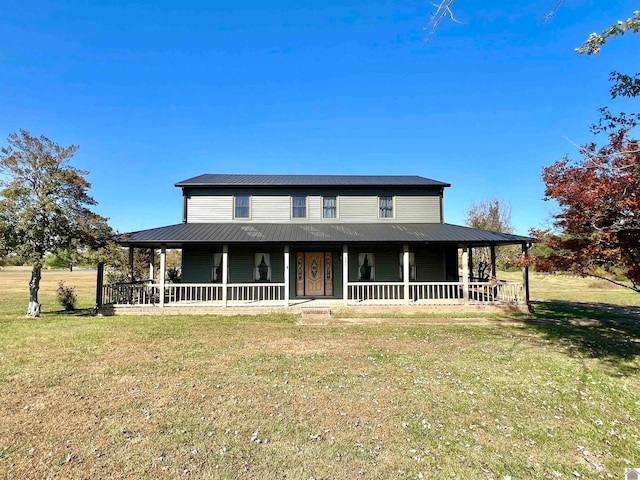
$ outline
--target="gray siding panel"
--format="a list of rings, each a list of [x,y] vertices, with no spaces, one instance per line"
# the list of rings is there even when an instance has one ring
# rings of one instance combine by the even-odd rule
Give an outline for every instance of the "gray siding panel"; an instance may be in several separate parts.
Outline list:
[[[339,213],[341,222],[374,222],[378,221],[378,203],[377,196],[357,196],[345,195],[340,197],[340,208]]]
[[[315,195],[311,195],[307,197],[307,207],[308,211],[307,215],[309,221],[317,222],[322,220],[322,197]]]
[[[254,195],[252,198],[252,221],[258,223],[286,222],[290,220],[291,201],[289,196],[280,196],[276,195],[272,196],[262,195]]]
[[[236,221],[262,223],[299,221],[318,222],[378,222],[378,195],[337,195],[339,219],[322,219],[322,195],[308,195],[307,200],[307,219],[291,219],[291,197],[287,194],[262,195],[258,194],[251,195],[251,218],[234,220],[233,195],[194,195],[187,198],[187,223],[219,223]],[[437,223],[441,221],[440,197],[436,195],[396,195],[395,200],[395,218],[381,220],[385,222],[418,223]]]
[[[190,223],[198,223],[219,222],[230,221],[233,217],[233,196],[193,196],[187,199],[187,221]]]
[[[409,223],[437,223],[441,222],[440,196],[406,196],[402,195],[395,197],[395,221]]]

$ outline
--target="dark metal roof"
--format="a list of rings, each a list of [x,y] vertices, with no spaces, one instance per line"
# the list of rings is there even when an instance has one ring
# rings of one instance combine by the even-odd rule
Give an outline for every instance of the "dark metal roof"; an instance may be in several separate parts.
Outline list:
[[[326,186],[354,187],[385,186],[424,187],[426,186],[449,187],[450,184],[419,176],[409,176],[387,175],[383,176],[365,175],[264,175],[242,174],[205,174],[176,183],[176,187],[210,187],[214,186],[221,187],[261,187]]]
[[[119,239],[120,244],[144,247],[157,247],[164,245],[171,247],[200,244],[223,243],[237,244],[242,243],[377,243],[382,242],[463,243],[478,245],[501,244],[519,244],[531,242],[531,238],[517,235],[495,232],[448,224],[431,223],[410,224],[388,223],[184,223],[124,234]]]

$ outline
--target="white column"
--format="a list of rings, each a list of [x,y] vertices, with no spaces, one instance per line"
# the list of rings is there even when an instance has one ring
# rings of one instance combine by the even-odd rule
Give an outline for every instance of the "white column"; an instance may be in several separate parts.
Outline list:
[[[410,276],[409,271],[410,273],[409,256],[409,247],[406,243],[403,246],[403,271],[404,303],[407,304],[410,302],[409,294],[410,290],[409,285]]]
[[[348,294],[349,290],[348,286],[349,274],[348,269],[349,265],[348,258],[348,245],[344,244],[343,247],[342,261],[343,275],[343,300],[344,304],[348,304]]]
[[[155,249],[151,248],[150,250],[149,248],[149,279],[151,279],[153,284],[154,274],[154,261]]]
[[[469,248],[465,244],[462,248],[462,258],[463,274],[462,272],[463,280],[463,295],[464,303],[467,304],[469,303]]]
[[[284,292],[285,306],[289,306],[290,284],[290,264],[289,245],[285,245],[284,248]]]
[[[159,279],[160,289],[160,297],[159,299],[160,303],[160,307],[163,308],[165,304],[165,286],[166,264],[166,248],[162,245],[160,256],[160,269],[159,273],[160,277]]]
[[[227,295],[228,273],[228,244],[223,245],[222,264],[222,297],[223,307],[227,307]]]
[[[525,261],[522,269],[524,289],[525,291],[525,301],[528,307],[530,313],[533,313],[533,308],[531,304],[530,297],[529,271],[528,262],[528,244],[524,243],[522,245],[522,250],[523,256]]]

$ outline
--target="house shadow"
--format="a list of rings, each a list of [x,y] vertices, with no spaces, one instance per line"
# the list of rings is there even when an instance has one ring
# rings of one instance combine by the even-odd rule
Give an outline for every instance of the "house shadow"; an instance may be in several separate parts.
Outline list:
[[[555,301],[535,301],[535,314],[524,322],[544,334],[546,338],[552,341],[566,344],[574,355],[602,360],[615,368],[618,374],[629,375],[640,373],[640,362],[633,362],[640,359],[640,307],[614,305],[610,304]]]
[[[71,311],[68,311],[64,309],[54,310],[53,311],[41,312],[42,317],[63,315],[75,317],[86,317],[93,316],[94,308],[78,308]]]

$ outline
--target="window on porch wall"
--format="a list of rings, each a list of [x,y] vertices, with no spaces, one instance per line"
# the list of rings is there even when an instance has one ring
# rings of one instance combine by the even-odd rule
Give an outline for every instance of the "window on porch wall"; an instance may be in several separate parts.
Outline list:
[[[222,283],[223,253],[214,253],[213,256],[212,279],[212,283]]]
[[[416,273],[415,252],[409,252],[409,281],[416,281]],[[403,276],[404,270],[403,265],[404,261],[403,259],[404,255],[403,252],[400,252],[399,257],[399,277],[400,281],[404,281]]]
[[[256,253],[254,263],[254,278],[256,282],[271,282],[271,274],[270,253]]]
[[[373,253],[360,253],[358,256],[358,281],[375,281],[375,257]]]

